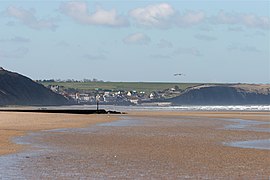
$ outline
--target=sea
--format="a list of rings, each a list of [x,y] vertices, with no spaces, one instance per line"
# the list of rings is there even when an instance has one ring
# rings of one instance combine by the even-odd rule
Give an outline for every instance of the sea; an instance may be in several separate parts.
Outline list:
[[[202,106],[204,105],[196,106],[124,106],[104,105],[100,105],[99,108],[102,109],[114,111],[126,112],[133,111],[252,111],[257,112],[255,111],[262,112],[270,112],[270,105],[224,105],[214,106],[216,105],[210,106]],[[98,108],[94,105],[75,105],[71,106],[53,106],[43,107],[41,108],[56,109],[94,109]]]

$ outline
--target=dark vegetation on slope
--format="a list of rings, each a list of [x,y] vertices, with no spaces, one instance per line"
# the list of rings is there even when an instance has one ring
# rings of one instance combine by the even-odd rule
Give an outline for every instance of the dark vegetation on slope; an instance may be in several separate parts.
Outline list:
[[[35,82],[28,78],[17,73],[12,72],[4,70],[5,69],[0,68],[0,105],[60,105],[67,104],[68,102],[66,98],[61,95],[57,94],[46,88],[42,85]]]

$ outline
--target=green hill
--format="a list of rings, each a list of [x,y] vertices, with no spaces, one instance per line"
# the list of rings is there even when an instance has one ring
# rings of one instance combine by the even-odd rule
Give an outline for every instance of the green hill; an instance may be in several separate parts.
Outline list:
[[[187,88],[192,87],[198,85],[198,83],[172,83],[152,82],[43,82],[41,83],[45,86],[52,85],[56,85],[61,86],[65,89],[72,88],[81,91],[93,91],[98,89],[107,90],[117,91],[119,90],[130,91],[134,90],[138,92],[144,91],[142,92],[149,93],[155,91],[163,91],[161,90],[172,88],[176,86],[183,90]]]

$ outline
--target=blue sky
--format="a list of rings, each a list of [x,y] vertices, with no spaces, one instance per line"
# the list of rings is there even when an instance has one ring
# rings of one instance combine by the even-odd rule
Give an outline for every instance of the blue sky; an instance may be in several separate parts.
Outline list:
[[[4,1],[0,0],[0,65],[7,69],[21,73],[35,79],[90,79],[95,78],[107,81],[140,81],[179,82],[207,82],[246,83],[270,83],[270,1],[249,1],[181,1],[135,1],[47,1]],[[186,76],[174,76],[175,73],[182,73]]]

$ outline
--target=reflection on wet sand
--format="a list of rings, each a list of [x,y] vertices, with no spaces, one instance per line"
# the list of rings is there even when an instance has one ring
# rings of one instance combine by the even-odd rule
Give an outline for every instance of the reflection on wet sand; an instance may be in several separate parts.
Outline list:
[[[228,145],[234,147],[246,148],[250,148],[266,150],[270,150],[270,139],[264,139],[262,140],[255,140],[243,141],[239,141],[227,143],[224,145]]]
[[[234,130],[251,131],[262,132],[270,132],[270,128],[260,127],[266,125],[264,126],[270,127],[270,122],[258,121],[251,120],[233,119],[225,119],[228,121],[233,122],[233,124],[226,125],[225,128],[225,129]],[[256,140],[251,140],[239,141],[224,143],[224,145],[232,146],[233,147],[248,148],[261,149],[270,150],[270,139],[258,139]]]

